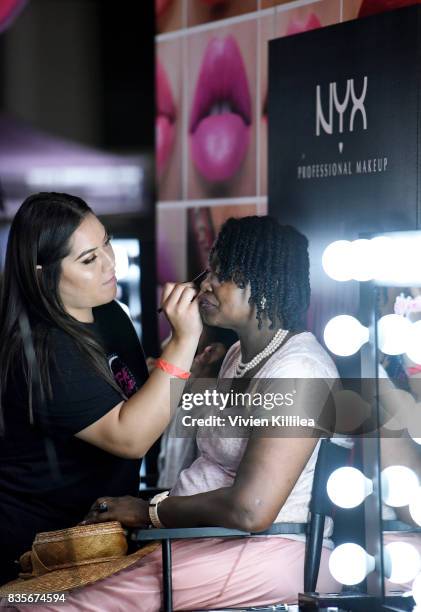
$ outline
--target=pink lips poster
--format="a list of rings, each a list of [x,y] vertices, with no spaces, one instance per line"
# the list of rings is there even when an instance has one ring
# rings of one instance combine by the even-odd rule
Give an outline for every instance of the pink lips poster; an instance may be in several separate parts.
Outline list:
[[[256,22],[252,20],[215,31],[203,32],[190,36],[188,42],[188,71],[190,76],[188,87],[188,178],[187,195],[189,199],[248,196],[256,194],[256,61],[255,52],[257,36]]]
[[[204,54],[194,92],[189,122],[190,153],[194,165],[200,175],[210,183],[220,183],[230,180],[238,171],[249,148],[252,119],[252,109],[250,87],[243,58],[236,39],[231,34],[224,37],[212,37],[209,41]]]
[[[167,29],[158,37],[156,77],[156,161],[159,201],[188,201],[267,196],[267,49],[269,40],[276,37],[297,34],[339,22],[341,0],[323,0],[298,6],[296,1],[291,9],[288,2],[279,3],[279,8],[264,12],[256,11],[256,0],[190,0],[156,0],[157,23],[162,25],[164,16],[179,14],[184,16],[178,20],[179,33]]]

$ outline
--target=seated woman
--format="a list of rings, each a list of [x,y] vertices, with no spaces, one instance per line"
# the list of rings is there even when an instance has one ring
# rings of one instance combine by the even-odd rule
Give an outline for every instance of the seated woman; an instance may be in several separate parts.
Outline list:
[[[202,283],[199,299],[201,315],[206,324],[235,330],[240,340],[227,352],[219,377],[242,378],[245,370],[248,378],[337,378],[337,372],[333,362],[311,333],[303,331],[302,323],[310,297],[307,239],[292,227],[281,225],[269,217],[246,217],[225,223],[212,249],[208,276]],[[274,522],[306,522],[318,444],[317,437],[263,437],[252,433],[250,438],[198,437],[197,441],[201,454],[191,466],[182,472],[169,497],[159,503],[153,523],[169,527],[220,526],[250,531],[263,531]],[[175,609],[192,610],[200,608],[259,605],[277,601],[294,602],[303,586],[304,538],[299,536],[262,536],[242,539],[207,539],[173,542],[173,588]],[[56,610],[67,611],[101,610],[110,612],[119,609],[156,612],[161,607],[161,553],[158,549],[127,569],[104,580],[68,594],[65,602]],[[100,497],[86,519],[87,523],[118,520],[129,527],[143,527],[151,524],[148,502],[131,497]],[[318,586],[321,591],[333,590],[338,587],[326,568],[330,550],[323,548]],[[99,514],[95,509],[104,501],[109,511]],[[55,610],[54,606],[44,604],[43,611]]]

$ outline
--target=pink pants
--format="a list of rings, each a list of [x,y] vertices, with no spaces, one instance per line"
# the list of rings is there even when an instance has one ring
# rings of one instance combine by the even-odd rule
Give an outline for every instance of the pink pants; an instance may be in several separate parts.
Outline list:
[[[304,543],[280,537],[266,537],[235,539],[204,539],[192,541],[177,541],[172,544],[174,606],[176,610],[193,610],[199,608],[260,605],[278,602],[293,603],[297,601],[297,593],[303,590],[303,575]],[[92,585],[73,591],[66,596],[66,603],[53,605],[43,604],[42,612],[159,612],[162,600],[161,549],[151,553],[132,566],[110,577]],[[318,587],[321,592],[337,591],[340,587],[329,574],[328,566],[329,550],[323,547]],[[39,606],[27,606],[20,608],[23,612],[40,611]]]

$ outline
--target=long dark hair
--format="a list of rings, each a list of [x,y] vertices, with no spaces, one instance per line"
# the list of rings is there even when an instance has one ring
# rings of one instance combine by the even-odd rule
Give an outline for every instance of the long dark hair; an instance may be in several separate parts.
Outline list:
[[[32,390],[34,383],[34,372],[28,360],[23,330],[27,327],[30,333],[43,394],[51,398],[52,393],[50,371],[54,358],[50,349],[51,329],[60,329],[69,335],[97,372],[114,388],[122,394],[109,369],[103,348],[90,330],[65,311],[58,291],[62,260],[70,253],[70,238],[86,216],[93,213],[89,206],[80,198],[63,193],[40,193],[27,197],[13,219],[9,235],[0,296],[0,403],[5,392],[8,382],[15,369],[22,365],[28,388],[29,411],[32,412]]]
[[[256,315],[261,329],[264,313],[271,322],[271,329],[280,323],[288,330],[298,330],[303,326],[305,314],[309,306],[310,296],[308,241],[306,237],[291,226],[279,224],[275,219],[268,216],[250,216],[237,219],[231,218],[224,223],[210,253],[210,261],[215,256],[218,262],[218,277],[220,281],[233,280],[240,288],[250,283],[251,292],[250,303],[256,305]]]

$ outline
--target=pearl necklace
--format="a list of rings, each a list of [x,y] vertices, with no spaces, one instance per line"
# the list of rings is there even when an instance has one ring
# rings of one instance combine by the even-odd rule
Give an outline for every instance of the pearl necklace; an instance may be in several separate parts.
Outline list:
[[[234,377],[237,378],[243,377],[246,372],[252,369],[260,363],[264,359],[268,357],[274,353],[277,348],[281,345],[288,333],[288,330],[279,329],[268,345],[250,361],[244,364],[241,360],[241,355],[236,367]]]

